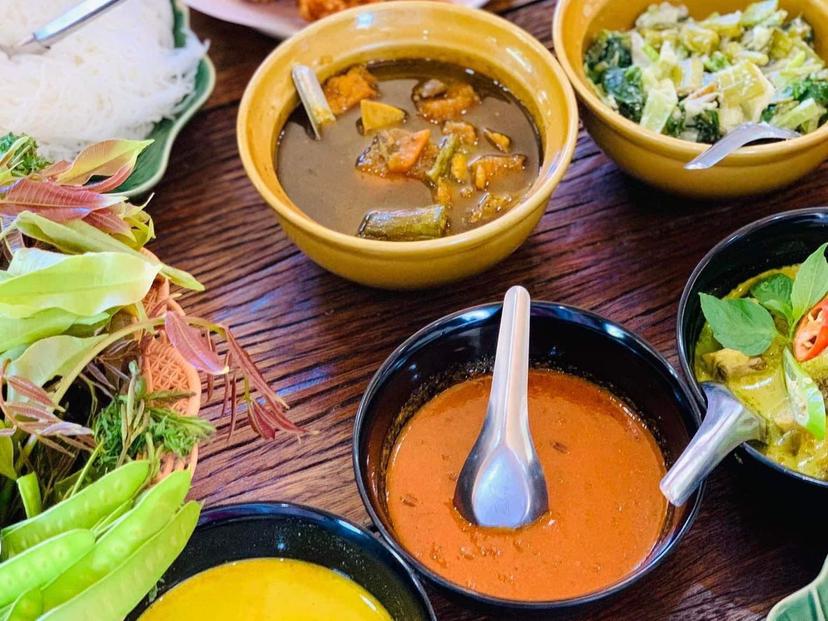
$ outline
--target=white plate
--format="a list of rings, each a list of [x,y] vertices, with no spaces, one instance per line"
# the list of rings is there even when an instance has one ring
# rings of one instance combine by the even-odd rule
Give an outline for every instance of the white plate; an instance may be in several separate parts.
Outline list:
[[[250,2],[246,0],[184,0],[185,4],[198,11],[221,20],[253,28],[273,37],[283,39],[295,34],[309,23],[299,16],[295,0],[277,0],[273,2],[263,3]],[[448,0],[453,3],[474,8],[479,8],[486,4],[487,0]]]

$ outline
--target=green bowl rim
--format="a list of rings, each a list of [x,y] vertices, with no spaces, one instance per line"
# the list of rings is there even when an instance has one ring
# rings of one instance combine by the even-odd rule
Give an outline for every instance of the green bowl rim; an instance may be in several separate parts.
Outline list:
[[[170,119],[172,123],[161,144],[160,160],[153,174],[142,183],[123,192],[125,196],[132,197],[146,193],[160,182],[167,170],[173,143],[182,129],[202,106],[213,92],[216,82],[216,68],[206,53],[199,63],[198,70],[203,70],[206,80],[205,88],[200,92],[193,90],[193,98],[183,110]],[[190,27],[190,12],[188,7],[179,0],[172,0],[173,11],[180,13],[181,17],[180,31],[193,33]]]

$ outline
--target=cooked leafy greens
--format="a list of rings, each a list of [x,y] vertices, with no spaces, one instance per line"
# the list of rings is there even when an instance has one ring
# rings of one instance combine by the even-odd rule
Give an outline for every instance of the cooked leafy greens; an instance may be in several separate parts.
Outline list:
[[[779,8],[778,0],[762,0],[733,13],[713,14],[700,21],[690,17],[686,7],[665,2],[650,5],[637,19],[633,29],[625,32],[601,31],[584,55],[584,72],[605,102],[625,117],[653,131],[689,141],[713,143],[742,123],[762,121],[804,133],[815,131],[828,120],[828,69],[813,47],[813,30],[804,18],[798,16],[788,20],[788,12]]]

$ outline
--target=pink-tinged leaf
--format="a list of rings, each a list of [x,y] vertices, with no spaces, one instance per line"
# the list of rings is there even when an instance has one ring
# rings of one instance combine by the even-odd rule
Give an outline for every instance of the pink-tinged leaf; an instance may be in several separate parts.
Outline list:
[[[65,448],[56,442],[52,440],[47,436],[41,436],[34,431],[30,431],[22,427],[20,428],[31,435],[36,435],[41,443],[46,446],[52,449],[70,457],[75,457],[75,454]],[[71,441],[66,443],[71,444]],[[85,448],[81,446],[80,448]]]
[[[22,417],[34,422],[50,423],[54,420],[60,420],[49,411],[38,405],[32,404],[25,404],[17,402],[6,402],[4,408],[7,414],[19,422],[19,418]]]
[[[207,343],[201,332],[187,324],[185,319],[176,313],[168,311],[165,316],[165,332],[172,346],[194,367],[199,370],[216,375],[221,375],[227,373],[227,367],[221,363],[220,359]]]
[[[240,345],[231,332],[225,328],[225,333],[229,349],[232,355],[233,359],[250,382],[267,403],[267,407],[259,405],[270,417],[274,424],[283,430],[302,434],[305,430],[292,422],[283,412],[289,407],[270,387],[253,361],[247,353]]]
[[[55,436],[55,435],[66,436],[89,436],[93,435],[92,430],[84,426],[66,421],[59,421],[48,426],[40,432],[40,435]]]
[[[94,176],[110,177],[120,173],[124,167],[128,167],[131,172],[135,165],[138,155],[153,141],[149,140],[140,141],[126,140],[109,140],[88,146],[75,158],[70,167],[56,176],[57,183],[80,186],[85,184]]]
[[[93,226],[106,233],[122,235],[129,237],[132,233],[130,226],[118,215],[110,208],[90,212],[84,219],[85,222]]]
[[[54,163],[44,169],[40,171],[39,175],[45,178],[52,178],[57,176],[61,174],[67,170],[71,167],[71,162],[62,160]]]
[[[7,428],[3,427],[5,428],[0,428],[0,437],[7,437],[12,436],[16,433],[17,429],[14,427]]]
[[[275,438],[278,429],[269,423],[264,412],[264,408],[254,400],[248,401],[248,418],[251,425],[258,435],[265,439],[272,440]]]
[[[50,396],[43,388],[22,377],[10,375],[4,377],[5,382],[17,393],[35,403],[39,403],[46,407],[55,408]]]
[[[57,222],[62,222],[84,218],[92,212],[123,202],[121,197],[94,193],[86,190],[63,187],[52,181],[37,181],[27,178],[23,178],[14,184],[4,196],[0,197],[0,216],[15,216],[25,211],[31,211]]]
[[[116,172],[108,178],[92,183],[83,186],[84,189],[95,192],[102,193],[107,193],[117,188],[129,178],[134,168],[134,164],[126,163]]]

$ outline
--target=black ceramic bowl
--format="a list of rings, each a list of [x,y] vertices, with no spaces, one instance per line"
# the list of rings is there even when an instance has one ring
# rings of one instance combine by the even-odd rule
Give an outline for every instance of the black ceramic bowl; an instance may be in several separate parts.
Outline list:
[[[409,399],[415,393],[423,401],[442,389],[446,384],[489,369],[495,351],[502,304],[490,304],[464,310],[443,318],[423,328],[393,352],[372,379],[361,402],[356,416],[353,454],[357,483],[363,500],[376,526],[391,546],[431,581],[468,605],[489,610],[501,618],[505,612],[522,617],[529,613],[548,613],[595,602],[617,593],[639,580],[663,560],[689,528],[698,510],[701,494],[701,489],[682,508],[670,509],[659,541],[641,566],[621,581],[601,591],[565,600],[527,602],[502,599],[478,593],[448,581],[432,571],[407,552],[396,539],[387,511],[384,484],[388,454],[405,420],[402,410],[411,411]],[[591,313],[571,307],[545,302],[532,302],[530,355],[534,365],[570,371],[595,381],[629,402],[642,417],[659,442],[668,466],[676,459],[698,427],[699,415],[691,395],[670,365],[645,342],[623,328]]]
[[[702,390],[693,373],[694,350],[704,322],[700,306],[699,292],[722,297],[746,280],[768,270],[800,263],[817,248],[828,240],[828,206],[784,212],[757,221],[738,230],[711,249],[693,271],[680,298],[677,321],[677,345],[682,370],[702,411],[706,410],[706,403]],[[774,482],[789,485],[793,482],[810,489],[828,489],[828,482],[813,478],[789,469],[769,459],[750,444],[744,443],[736,451],[737,458],[744,463],[755,465]]]
[[[159,595],[200,572],[223,563],[251,558],[278,557],[297,559],[318,564],[334,570],[352,579],[374,595],[396,621],[435,621],[436,617],[420,582],[397,554],[381,541],[362,528],[342,518],[320,510],[290,503],[259,503],[230,505],[208,509],[203,512],[195,532],[182,553],[165,574]],[[146,599],[131,613],[129,620],[135,620],[150,605]]]

